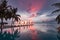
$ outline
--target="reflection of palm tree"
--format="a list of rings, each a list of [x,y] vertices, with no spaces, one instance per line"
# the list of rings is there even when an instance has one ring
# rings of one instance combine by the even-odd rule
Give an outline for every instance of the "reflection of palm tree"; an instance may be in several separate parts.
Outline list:
[[[51,13],[53,13],[60,12],[60,3],[56,3],[52,5],[55,6],[59,8],[59,9],[56,10]],[[58,40],[60,40],[60,27],[56,28],[58,29],[58,35],[57,36]],[[56,18],[57,23],[60,24],[60,13]]]
[[[0,32],[0,40],[14,40],[19,37],[20,37],[19,34],[18,30],[16,30],[16,32],[15,30],[13,34],[9,32],[7,33],[6,31],[3,33]]]

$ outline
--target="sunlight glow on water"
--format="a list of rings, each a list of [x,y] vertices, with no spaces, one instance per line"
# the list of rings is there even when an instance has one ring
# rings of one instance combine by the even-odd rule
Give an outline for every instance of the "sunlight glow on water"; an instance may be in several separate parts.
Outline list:
[[[55,26],[53,26],[52,24],[35,24],[31,26],[24,26],[24,27],[20,27],[20,28],[19,27],[14,28],[14,30],[18,29],[19,32],[20,32],[21,35],[21,38],[24,38],[25,39],[25,37],[27,37],[26,39],[28,39],[28,36],[29,36],[29,38],[31,38],[31,40],[38,40],[39,37],[39,40],[41,39],[40,37],[42,36],[40,34],[43,33],[43,34],[46,33],[50,35],[52,34],[55,36],[56,34],[55,34],[56,32],[54,32],[56,29],[55,29]],[[4,31],[7,30],[9,32],[10,31],[11,32],[11,28],[8,29],[4,29]],[[51,31],[49,31],[50,29]],[[53,33],[51,33],[52,31]],[[51,34],[50,33],[51,33]],[[39,36],[40,35],[40,36]],[[43,36],[44,36],[44,35]]]

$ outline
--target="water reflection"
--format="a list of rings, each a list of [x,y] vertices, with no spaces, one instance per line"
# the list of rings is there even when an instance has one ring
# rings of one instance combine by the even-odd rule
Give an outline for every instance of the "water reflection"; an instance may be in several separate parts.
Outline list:
[[[37,32],[35,28],[33,27],[35,26],[30,26],[29,29],[31,32],[32,40],[37,40]]]
[[[56,40],[56,25],[54,24],[33,24],[35,25],[30,26],[32,25],[29,26],[19,27],[14,28],[15,31],[17,28],[20,33],[20,38],[16,40]],[[5,32],[5,30],[9,32],[10,31],[11,33],[11,28],[7,29],[4,29]]]

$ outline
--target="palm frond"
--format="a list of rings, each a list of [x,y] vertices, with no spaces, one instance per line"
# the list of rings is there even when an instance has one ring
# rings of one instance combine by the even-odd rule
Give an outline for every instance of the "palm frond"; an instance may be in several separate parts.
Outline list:
[[[16,16],[22,17],[21,16],[21,15],[16,14]]]
[[[60,16],[59,14],[56,18],[57,23],[60,24]]]
[[[60,3],[55,3],[51,6],[59,7],[60,9]]]
[[[52,14],[58,12],[60,12],[60,9],[58,9],[54,11],[53,10]]]

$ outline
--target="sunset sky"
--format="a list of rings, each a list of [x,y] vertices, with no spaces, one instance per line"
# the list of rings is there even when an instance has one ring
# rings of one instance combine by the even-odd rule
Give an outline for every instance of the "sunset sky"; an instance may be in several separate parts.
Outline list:
[[[24,21],[26,19],[27,20],[29,18],[33,18],[34,21],[41,21],[52,20],[57,16],[55,15],[51,15],[52,11],[56,9],[55,7],[51,6],[51,5],[55,3],[60,2],[60,0],[8,0],[8,4],[14,6],[12,7],[17,7],[18,8],[18,12],[17,13],[21,15]]]
[[[16,27],[18,24],[20,25],[19,22],[22,23],[23,26],[26,23],[27,25],[29,25],[28,27],[26,26],[26,28],[25,28],[25,26],[22,27],[22,28],[20,28],[21,34],[22,32],[24,33],[24,32],[27,32],[26,34],[27,34],[27,37],[26,38],[29,39],[28,35],[31,35],[27,33],[30,33],[31,32],[33,37],[35,36],[35,34],[39,37],[36,37],[39,38],[39,40],[40,40],[40,36],[43,40],[56,40],[58,38],[56,37],[57,35],[56,34],[57,34],[57,27],[59,26],[55,20],[55,19],[58,14],[52,14],[52,12],[57,9],[56,7],[52,6],[52,4],[54,4],[54,3],[60,3],[60,0],[8,0],[8,5],[11,5],[12,7],[18,8],[17,14],[21,15],[21,20],[23,20],[23,21],[18,21],[18,22],[16,22]],[[23,36],[20,36],[21,37],[21,40],[23,40],[23,39],[25,40],[24,38],[25,38],[24,36],[25,34],[24,35],[22,34]],[[10,23],[11,25],[12,21],[11,20],[7,20],[8,24]],[[32,26],[29,25],[30,23],[35,24]],[[30,21],[32,21],[31,23]],[[35,34],[33,32],[35,32]],[[57,12],[60,13],[60,12]],[[28,28],[26,29],[26,28]],[[32,37],[30,36],[30,37]],[[29,20],[29,21],[28,20]],[[14,21],[15,22],[15,21]],[[28,22],[27,21],[28,21]],[[31,31],[32,31],[32,32]],[[34,34],[34,35],[33,35]],[[46,36],[47,35],[47,36]]]

